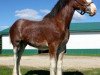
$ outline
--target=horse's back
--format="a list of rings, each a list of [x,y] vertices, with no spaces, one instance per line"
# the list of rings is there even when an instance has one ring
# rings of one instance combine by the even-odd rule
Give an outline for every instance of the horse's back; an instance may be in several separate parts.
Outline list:
[[[51,42],[55,40],[59,40],[60,39],[62,34],[54,23],[49,21],[49,20],[36,21],[32,21],[23,19],[20,19],[18,20],[14,23],[10,29],[10,35],[11,43],[16,46],[16,43],[17,45],[20,41],[24,41],[33,45],[36,44],[40,45],[43,44],[43,45],[47,42]]]

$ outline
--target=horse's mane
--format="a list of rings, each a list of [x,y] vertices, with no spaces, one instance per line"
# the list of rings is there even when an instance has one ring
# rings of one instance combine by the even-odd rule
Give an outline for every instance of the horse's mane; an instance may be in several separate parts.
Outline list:
[[[47,14],[44,18],[47,18],[50,17],[48,18],[53,17],[60,11],[61,11],[61,10],[66,4],[67,3],[71,0],[59,0],[52,10],[51,11],[51,12]]]

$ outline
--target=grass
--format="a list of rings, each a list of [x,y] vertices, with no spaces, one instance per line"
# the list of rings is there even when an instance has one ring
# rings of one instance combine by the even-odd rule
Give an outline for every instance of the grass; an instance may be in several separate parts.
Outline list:
[[[13,54],[9,55],[10,54],[0,54],[0,56],[13,56]]]
[[[0,75],[12,75],[13,68],[11,67],[4,66],[0,66]],[[22,75],[26,75],[25,74],[28,70],[32,70],[29,68],[21,68],[22,74]]]
[[[92,69],[84,71],[83,70],[84,75],[100,75],[100,68],[98,69]]]
[[[49,70],[47,69],[48,70],[44,69],[45,70],[41,69],[33,68],[22,67],[21,72],[22,70],[22,75],[49,75]],[[83,71],[81,70],[82,71],[77,71],[71,70],[73,71],[70,70],[63,72],[63,75],[100,75],[100,68],[96,69],[91,69]],[[12,67],[0,66],[0,75],[12,75]]]
[[[11,75],[12,71],[12,69],[8,67],[2,66],[0,66],[0,75]]]

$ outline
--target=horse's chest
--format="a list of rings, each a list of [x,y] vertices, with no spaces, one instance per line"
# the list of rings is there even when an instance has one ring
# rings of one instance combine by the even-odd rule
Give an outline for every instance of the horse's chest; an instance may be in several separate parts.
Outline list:
[[[62,42],[66,44],[68,42],[70,34],[69,35],[69,30],[67,33],[66,32]]]

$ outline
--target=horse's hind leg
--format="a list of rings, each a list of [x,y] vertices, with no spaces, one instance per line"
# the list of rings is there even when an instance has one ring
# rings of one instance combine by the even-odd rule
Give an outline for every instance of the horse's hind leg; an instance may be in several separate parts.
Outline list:
[[[17,60],[17,52],[18,48],[16,47],[13,48],[14,54],[14,66],[13,71],[13,75],[18,75],[18,71]]]
[[[21,75],[20,68],[20,60],[23,52],[26,46],[26,44],[20,43],[19,46],[15,47],[14,48],[14,64],[13,75]]]

